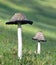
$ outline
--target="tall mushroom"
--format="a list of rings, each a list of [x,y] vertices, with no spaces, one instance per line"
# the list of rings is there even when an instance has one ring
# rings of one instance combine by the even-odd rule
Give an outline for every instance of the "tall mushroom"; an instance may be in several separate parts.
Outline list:
[[[40,31],[41,32],[37,32],[36,35],[31,39],[36,40],[38,41],[38,45],[36,47],[36,53],[39,54],[40,54],[41,50],[41,47],[40,42],[46,42],[45,37],[44,39],[44,34]]]
[[[8,22],[5,23],[8,24],[12,24],[10,25],[14,24],[18,25],[18,56],[21,60],[22,56],[22,34],[21,25],[26,24],[31,24],[32,26],[33,22],[29,20],[27,20],[25,15],[21,13],[15,13],[12,17]]]

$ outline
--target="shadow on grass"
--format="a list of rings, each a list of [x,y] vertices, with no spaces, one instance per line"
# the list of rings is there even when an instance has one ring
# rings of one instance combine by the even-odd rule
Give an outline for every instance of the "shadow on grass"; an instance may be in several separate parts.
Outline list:
[[[0,13],[1,15],[0,16],[1,18],[4,18],[4,19],[6,18],[7,19],[7,17],[9,18],[9,16],[10,16],[16,12],[20,12],[20,11],[22,12],[29,16],[29,18],[33,19],[37,21],[39,16],[40,17],[41,16],[47,17],[51,19],[56,19],[56,9],[50,7],[45,7],[45,6],[41,5],[41,3],[38,3],[38,1],[36,2],[33,0],[33,1],[27,1],[27,0],[24,1],[17,1],[17,0],[16,1],[15,0],[13,1],[13,0],[11,1],[11,0],[8,0],[8,3],[10,3],[11,4],[12,3],[12,6],[10,7],[5,4],[3,4],[3,0],[2,3],[0,3]],[[28,11],[25,11],[25,7],[29,8],[33,10],[28,12]],[[12,7],[15,4],[18,7],[18,9],[14,9],[15,7]],[[19,8],[20,5],[22,7],[22,10],[20,10],[20,8]],[[41,18],[40,18],[41,21]],[[23,7],[24,6],[24,8]],[[5,2],[6,2],[6,1]],[[11,8],[12,7],[12,8]],[[24,10],[24,11],[23,10]],[[7,14],[7,15],[6,15]],[[6,16],[5,15],[6,15]],[[8,16],[7,15],[8,15]],[[7,16],[7,17],[6,17]]]
[[[0,18],[5,19],[5,20],[9,18],[11,18],[9,17],[15,13],[15,12],[19,12],[19,11],[7,6],[1,3],[0,4]]]

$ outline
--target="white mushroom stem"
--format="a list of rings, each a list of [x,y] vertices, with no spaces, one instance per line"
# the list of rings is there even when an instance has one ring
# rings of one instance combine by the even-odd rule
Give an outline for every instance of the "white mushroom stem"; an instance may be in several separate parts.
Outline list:
[[[21,25],[19,23],[18,28],[18,58],[21,59],[22,57],[22,34]]]
[[[41,50],[41,46],[39,41],[38,43],[36,53],[39,54],[40,54]]]

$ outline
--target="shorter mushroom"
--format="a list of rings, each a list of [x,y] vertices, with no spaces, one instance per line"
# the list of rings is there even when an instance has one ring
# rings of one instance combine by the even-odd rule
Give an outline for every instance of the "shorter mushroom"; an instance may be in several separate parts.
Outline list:
[[[46,42],[45,37],[44,39],[44,34],[40,31],[41,32],[37,32],[36,35],[31,39],[36,40],[38,41],[38,45],[36,47],[36,53],[39,54],[40,54],[41,50],[41,47],[40,42]]]

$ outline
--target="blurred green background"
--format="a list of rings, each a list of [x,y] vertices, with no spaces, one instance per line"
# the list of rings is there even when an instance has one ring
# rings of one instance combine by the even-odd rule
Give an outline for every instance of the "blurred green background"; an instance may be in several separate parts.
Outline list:
[[[19,65],[17,64],[22,65],[20,64],[25,65],[37,65],[35,64],[40,65],[55,65],[56,63],[56,0],[0,0],[0,65]],[[27,19],[31,20],[33,21],[33,25],[30,25],[26,24],[28,25],[23,25],[22,27],[23,43],[23,57],[22,61],[19,61],[17,57],[17,26],[13,25],[8,25],[4,24],[16,13],[19,13],[20,12],[26,15]],[[33,35],[34,37],[35,35],[38,31],[42,31],[44,34],[47,41],[48,42],[46,42],[42,44],[41,45],[41,53],[39,56],[38,54],[36,58],[34,53],[36,49],[36,44],[37,42],[33,40],[32,39]],[[30,59],[27,59],[28,58]]]

